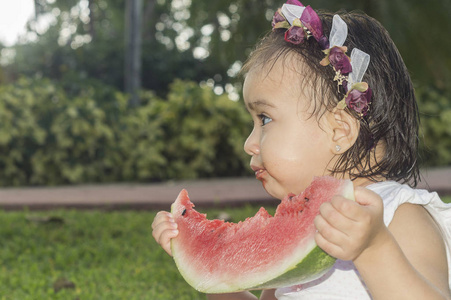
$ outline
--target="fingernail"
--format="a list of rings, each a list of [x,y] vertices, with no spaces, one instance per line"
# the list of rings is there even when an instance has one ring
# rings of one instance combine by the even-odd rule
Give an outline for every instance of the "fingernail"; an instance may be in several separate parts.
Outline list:
[[[178,227],[178,224],[174,222],[172,224],[171,222],[171,227],[175,229]]]

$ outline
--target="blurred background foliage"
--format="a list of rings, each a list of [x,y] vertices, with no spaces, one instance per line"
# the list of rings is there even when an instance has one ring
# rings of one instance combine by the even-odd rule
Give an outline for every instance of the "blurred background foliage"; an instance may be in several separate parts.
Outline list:
[[[248,114],[240,103],[232,101],[226,95],[216,96],[211,89],[190,81],[175,80],[169,87],[166,100],[149,91],[140,93],[142,104],[138,107],[129,106],[127,95],[106,85],[88,86],[77,94],[70,94],[49,79],[31,79],[23,77],[14,83],[0,86],[0,120],[0,186],[33,185],[52,185],[73,183],[128,181],[153,181],[180,178],[189,179],[202,177],[246,175],[246,158],[242,148],[249,124]]]
[[[28,23],[28,33],[13,47],[0,46],[0,185],[49,185],[90,182],[149,181],[220,176],[240,176],[249,174],[248,159],[241,147],[251,128],[250,121],[240,101],[241,79],[237,77],[240,68],[258,39],[268,31],[273,13],[284,2],[272,0],[142,0],[142,53],[140,105],[134,108],[129,105],[130,96],[124,93],[125,19],[124,13],[126,0],[35,0],[36,17]],[[447,0],[401,0],[397,1],[379,0],[316,0],[310,3],[314,8],[326,8],[330,11],[359,9],[378,19],[387,28],[405,60],[416,86],[422,121],[422,150],[423,166],[438,166],[451,165],[451,54],[451,40],[445,36],[451,29],[451,2]]]

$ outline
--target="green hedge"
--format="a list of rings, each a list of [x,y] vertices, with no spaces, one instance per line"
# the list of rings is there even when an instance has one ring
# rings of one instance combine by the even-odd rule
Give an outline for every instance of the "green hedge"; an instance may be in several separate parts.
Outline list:
[[[21,78],[13,84],[0,86],[0,186],[41,185],[51,185],[129,181],[138,182],[244,175],[251,173],[248,167],[249,157],[243,151],[244,141],[251,129],[251,121],[242,103],[232,102],[225,96],[216,96],[210,88],[201,87],[196,83],[177,80],[171,85],[166,99],[162,99],[147,90],[140,95],[141,105],[133,108],[128,106],[128,96],[113,88],[94,81],[60,84],[44,79]],[[451,165],[451,97],[432,88],[417,88],[417,96],[421,114],[422,152],[423,166],[438,166]]]
[[[421,87],[416,89],[416,94],[420,112],[421,124],[420,130],[421,136],[421,147],[420,152],[422,161],[424,166],[447,166],[451,165],[451,94],[439,91],[430,87]]]
[[[242,104],[231,101],[225,96],[216,96],[210,88],[203,88],[192,82],[174,81],[166,99],[160,99],[150,92],[142,92],[141,97],[142,105],[134,108],[127,106],[128,100],[126,95],[106,86],[96,85],[79,90],[75,93],[44,79],[32,79],[22,78],[13,84],[0,86],[0,186],[34,185],[56,185],[60,184],[128,181],[152,181],[172,179],[185,179],[214,176],[239,176],[248,173],[248,159],[242,149],[244,140],[250,129],[250,120]]]

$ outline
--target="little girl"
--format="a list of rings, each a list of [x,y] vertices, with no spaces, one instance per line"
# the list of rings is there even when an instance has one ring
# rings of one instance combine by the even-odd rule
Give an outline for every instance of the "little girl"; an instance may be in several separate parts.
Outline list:
[[[296,0],[289,0],[275,15],[272,23],[273,29],[258,45],[243,68],[245,79],[243,91],[246,106],[254,121],[254,127],[244,146],[245,150],[251,157],[251,167],[267,192],[280,199],[290,193],[300,194],[309,184],[314,176],[330,175],[354,180],[356,202],[337,196],[329,203],[323,204],[315,221],[317,232],[315,240],[322,249],[338,259],[333,269],[319,279],[295,286],[263,291],[260,299],[450,299],[451,241],[451,205],[444,204],[435,193],[413,189],[404,183],[409,183],[415,186],[419,176],[417,160],[418,132],[418,112],[411,80],[400,55],[385,29],[375,20],[363,14],[344,13],[339,16],[326,13],[317,13]],[[159,212],[152,225],[154,239],[170,254],[170,239],[178,236],[177,227],[169,212]],[[249,291],[231,294],[207,295],[207,299],[256,299]]]

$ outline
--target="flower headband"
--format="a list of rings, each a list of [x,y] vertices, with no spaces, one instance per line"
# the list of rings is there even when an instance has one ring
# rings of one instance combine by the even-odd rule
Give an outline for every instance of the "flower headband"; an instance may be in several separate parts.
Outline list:
[[[274,15],[272,23],[273,30],[281,28],[288,29],[285,33],[285,41],[297,45],[312,37],[318,42],[326,57],[319,63],[324,66],[331,65],[335,72],[334,81],[337,81],[338,87],[342,85],[346,93],[343,99],[338,103],[337,108],[342,109],[347,107],[355,111],[362,117],[366,115],[369,109],[371,102],[372,91],[366,82],[361,82],[369,64],[370,56],[366,53],[356,48],[352,49],[351,57],[346,56],[347,47],[343,45],[347,37],[347,25],[338,15],[334,15],[329,40],[324,34],[321,20],[313,9],[309,6],[305,7],[297,0],[288,0]]]

